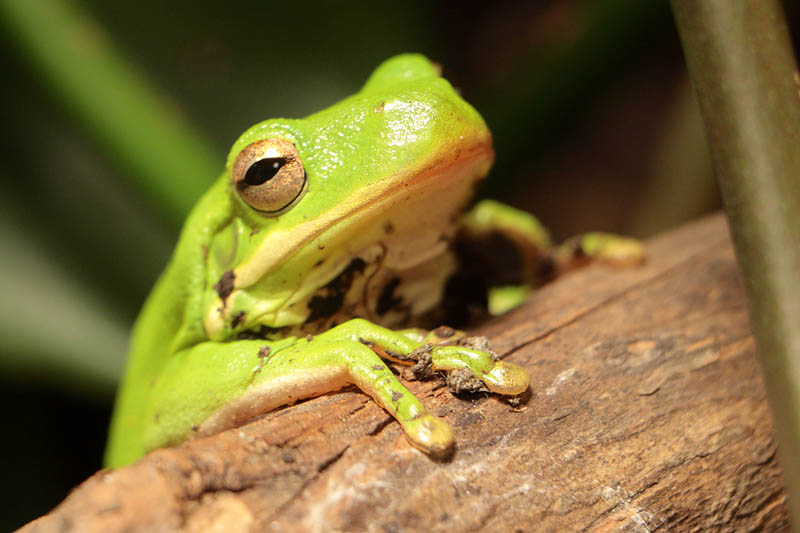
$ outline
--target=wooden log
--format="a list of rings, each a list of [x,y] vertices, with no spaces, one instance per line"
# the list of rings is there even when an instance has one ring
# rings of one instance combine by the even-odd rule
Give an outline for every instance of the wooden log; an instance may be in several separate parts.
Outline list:
[[[24,531],[467,531],[788,531],[788,512],[772,428],[741,285],[723,217],[716,215],[650,241],[645,266],[620,270],[594,265],[568,275],[536,292],[524,306],[484,326],[477,333],[487,335],[498,352],[531,371],[531,395],[519,408],[489,394],[455,399],[439,381],[410,383],[410,387],[432,411],[453,425],[458,447],[450,461],[436,462],[407,445],[397,424],[366,396],[350,389],[273,412],[248,425],[174,448],[156,451],[134,465],[115,471],[100,471],[76,489],[54,511],[24,527]]]

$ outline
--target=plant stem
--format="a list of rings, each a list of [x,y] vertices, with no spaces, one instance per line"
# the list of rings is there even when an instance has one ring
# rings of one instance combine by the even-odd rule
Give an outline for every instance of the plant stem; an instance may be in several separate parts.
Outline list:
[[[691,76],[699,99],[715,169],[748,296],[751,321],[761,357],[768,394],[775,420],[776,431],[794,527],[800,530],[800,98],[797,69],[785,20],[778,0],[671,0]]]

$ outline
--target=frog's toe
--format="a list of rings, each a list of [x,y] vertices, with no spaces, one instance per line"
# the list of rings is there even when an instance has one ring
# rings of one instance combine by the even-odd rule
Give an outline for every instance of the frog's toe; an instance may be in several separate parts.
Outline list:
[[[449,454],[452,450],[454,439],[450,426],[444,421],[435,416],[429,414],[425,414],[403,424],[406,435],[412,445],[427,454],[436,457],[443,457]]]
[[[644,245],[638,240],[613,234],[601,233],[589,233],[583,237],[581,244],[584,251],[588,255],[606,263],[616,266],[632,266],[642,263],[645,259],[646,255]]]
[[[484,375],[482,379],[491,391],[498,394],[507,395],[517,395],[522,393],[529,388],[530,380],[530,376],[523,368],[516,364],[504,361],[496,361],[492,369]]]

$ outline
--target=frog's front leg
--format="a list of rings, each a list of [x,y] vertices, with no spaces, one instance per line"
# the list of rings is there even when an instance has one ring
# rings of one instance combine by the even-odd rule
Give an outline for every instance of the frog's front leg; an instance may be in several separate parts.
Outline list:
[[[320,335],[319,338],[345,338],[371,346],[375,351],[389,359],[408,364],[418,363],[422,359],[428,360],[431,372],[464,370],[469,372],[492,392],[504,395],[518,395],[527,390],[530,380],[528,373],[522,368],[515,364],[497,360],[493,354],[482,347],[478,348],[470,346],[469,343],[441,344],[451,339],[456,342],[463,335],[448,328],[440,328],[450,333],[440,334],[437,329],[420,339],[419,330],[394,331],[374,324],[364,319],[353,319]]]
[[[638,240],[609,233],[592,232],[574,237],[557,246],[553,245],[547,231],[533,215],[492,200],[484,200],[477,203],[462,219],[461,229],[456,240],[456,250],[461,260],[464,279],[463,285],[482,288],[487,295],[485,306],[493,316],[499,314],[520,304],[529,291],[591,260],[595,260],[616,266],[629,266],[641,263],[645,257],[644,247]]]
[[[411,443],[422,451],[435,456],[444,454],[451,448],[453,441],[449,425],[434,416],[428,414],[419,402],[394,376],[376,354],[405,364],[418,363],[422,358],[433,372],[466,371],[493,392],[505,395],[518,395],[527,390],[530,380],[528,373],[518,365],[498,360],[488,351],[458,344],[454,345],[431,344],[447,340],[434,333],[422,337],[419,330],[394,331],[374,324],[364,319],[353,319],[318,336],[309,345],[319,341],[322,346],[347,343],[348,354],[343,354],[348,360],[347,368],[354,384],[371,396],[400,423]],[[362,350],[354,347],[368,348],[369,355]]]
[[[416,350],[430,352],[433,370],[467,369],[492,390],[505,394],[518,394],[527,389],[529,377],[520,367],[495,360],[489,352],[458,346],[430,346],[418,340],[357,318],[312,338],[290,339],[274,342],[243,340],[226,343],[206,342],[180,353],[168,366],[154,387],[145,417],[144,448],[149,449],[174,444],[188,437],[212,434],[241,424],[279,406],[322,394],[353,384],[369,395],[398,421],[412,444],[430,455],[443,455],[452,447],[453,439],[450,427],[443,421],[428,413],[416,397],[405,388],[371,347],[406,358]]]
[[[410,442],[416,447],[429,454],[436,456],[443,455],[451,448],[453,441],[451,429],[447,423],[428,413],[418,399],[401,384],[389,368],[373,350],[359,340],[343,336],[323,334],[310,340],[304,340],[292,349],[277,353],[262,370],[256,378],[249,392],[235,403],[251,404],[251,415],[255,415],[260,409],[269,410],[280,404],[292,403],[297,399],[315,396],[352,384],[371,397],[400,423]]]
[[[445,453],[452,446],[453,438],[448,425],[426,411],[420,402],[401,384],[375,352],[366,345],[346,335],[321,335],[314,338],[291,338],[275,342],[243,340],[226,343],[205,342],[179,353],[154,385],[146,411],[141,454],[145,451],[178,443],[187,438],[209,435],[244,423],[266,412],[302,399],[320,395],[353,384],[372,397],[400,422],[405,432],[415,446],[433,455]]]

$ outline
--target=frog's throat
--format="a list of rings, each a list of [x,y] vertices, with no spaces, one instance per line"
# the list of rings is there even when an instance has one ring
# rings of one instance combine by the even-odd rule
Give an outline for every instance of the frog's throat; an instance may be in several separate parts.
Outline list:
[[[462,138],[460,147],[454,148],[428,164],[406,172],[396,174],[358,191],[358,195],[315,218],[289,230],[275,232],[262,242],[253,256],[245,263],[234,269],[232,293],[251,286],[283,265],[296,253],[330,230],[335,230],[343,223],[349,224],[374,219],[387,210],[429,194],[432,189],[443,191],[447,194],[456,194],[448,191],[460,191],[466,201],[471,194],[473,185],[487,174],[493,160],[492,138],[488,135],[478,136],[470,142]],[[234,310],[224,304],[221,298],[217,298],[208,308],[204,322],[204,329],[211,339],[217,337],[226,329],[225,324],[230,322],[233,316],[227,316]],[[429,255],[441,254],[442,250],[431,250]],[[417,257],[416,262],[425,261],[425,257]]]

